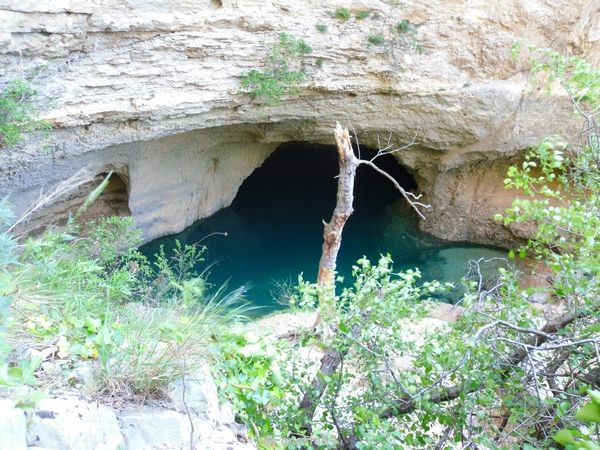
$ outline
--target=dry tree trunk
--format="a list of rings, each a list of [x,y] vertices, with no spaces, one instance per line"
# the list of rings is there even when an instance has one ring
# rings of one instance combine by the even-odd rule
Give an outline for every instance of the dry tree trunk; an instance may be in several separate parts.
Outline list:
[[[336,204],[331,220],[324,226],[324,237],[317,281],[317,285],[319,289],[319,302],[320,310],[325,313],[327,317],[335,317],[335,273],[337,256],[341,245],[343,228],[353,212],[354,186],[356,171],[361,164],[367,165],[388,179],[422,218],[425,218],[419,208],[429,208],[429,206],[418,202],[421,197],[405,191],[393,177],[375,165],[374,161],[379,157],[397,152],[413,145],[415,140],[405,146],[393,150],[390,144],[385,148],[380,148],[377,154],[370,160],[359,159],[355,156],[349,131],[343,128],[337,122],[334,133],[338,154],[340,171],[338,177],[338,187],[336,199]],[[348,349],[341,351],[331,347],[322,358],[320,368],[317,374],[313,379],[310,387],[304,394],[299,406],[304,414],[304,422],[301,429],[302,436],[310,436],[312,432],[312,422],[315,410],[327,386],[328,380],[337,370]],[[322,326],[322,317],[320,312],[313,327],[318,330],[325,339],[333,333],[330,327]],[[351,331],[351,336],[356,339],[361,333],[361,326],[354,326]]]
[[[319,264],[317,284],[322,291],[320,301],[324,300],[325,304],[321,306],[329,312],[333,312],[335,291],[335,273],[337,256],[341,245],[343,228],[353,212],[354,188],[354,182],[359,160],[355,157],[351,142],[350,134],[347,129],[343,129],[337,122],[334,132],[338,154],[340,171],[338,177],[338,185],[335,208],[329,222],[325,223],[324,230],[322,252]]]

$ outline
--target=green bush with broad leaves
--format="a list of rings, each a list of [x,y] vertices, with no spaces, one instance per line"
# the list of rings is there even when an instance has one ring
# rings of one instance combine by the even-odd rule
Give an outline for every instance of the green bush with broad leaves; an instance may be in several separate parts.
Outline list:
[[[285,294],[289,304],[316,305],[321,315],[322,334],[309,333],[289,342],[278,342],[277,352],[264,350],[260,341],[241,337],[228,341],[224,378],[241,376],[244,382],[227,387],[240,419],[246,421],[263,448],[329,448],[362,449],[430,448],[551,449],[560,444],[568,448],[597,449],[598,393],[592,389],[598,385],[600,336],[600,134],[596,124],[600,94],[597,69],[579,59],[546,53],[534,63],[534,70],[558,81],[566,89],[584,123],[583,131],[573,143],[559,137],[546,138],[509,170],[504,184],[520,194],[505,214],[496,217],[508,227],[527,222],[533,234],[527,243],[510,254],[532,257],[549,270],[546,294],[557,307],[553,312],[543,314],[532,300],[535,289],[521,287],[516,272],[509,266],[499,269],[497,276],[483,280],[475,262],[474,278],[465,280],[469,290],[459,302],[462,311],[455,320],[429,332],[413,329],[431,305],[425,300],[444,287],[438,283],[421,283],[418,271],[394,272],[389,256],[374,264],[362,258],[354,269],[354,283],[338,293],[304,282],[297,291]],[[324,356],[315,362],[306,357],[307,349],[320,349]],[[283,385],[272,380],[273,366],[282,375]],[[262,380],[253,386],[252,379]]]
[[[600,450],[600,441],[597,436],[600,432],[600,391],[590,390],[588,393],[589,401],[580,408],[575,415],[576,420],[584,423],[586,427],[581,427],[577,429],[565,429],[561,430],[554,435],[554,440],[560,444],[565,446],[566,450]]]

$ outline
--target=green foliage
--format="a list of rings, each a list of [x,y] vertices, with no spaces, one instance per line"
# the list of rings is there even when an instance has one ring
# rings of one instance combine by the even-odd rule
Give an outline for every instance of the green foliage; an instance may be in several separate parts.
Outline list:
[[[351,17],[351,12],[350,10],[346,8],[341,7],[335,10],[334,16],[338,19],[344,22],[349,20]]]
[[[249,94],[252,99],[270,106],[281,104],[283,95],[293,95],[298,93],[300,84],[306,80],[305,71],[294,68],[300,58],[312,53],[312,49],[304,40],[285,33],[280,33],[278,41],[272,47],[266,62],[264,70],[252,70],[243,76],[241,83],[243,92]]]
[[[527,195],[514,201],[504,218],[504,223],[509,226],[517,221],[535,224],[536,234],[520,249],[521,254],[528,254],[543,262],[552,272],[551,294],[564,304],[568,311],[578,313],[583,319],[563,334],[573,342],[598,339],[600,327],[598,320],[598,299],[600,295],[600,203],[599,130],[592,118],[600,112],[600,73],[590,65],[577,57],[565,57],[554,52],[543,52],[541,59],[533,61],[533,72],[552,81],[558,81],[569,94],[576,110],[584,121],[584,131],[573,144],[556,137],[546,139],[528,153],[521,165],[510,167],[505,183],[506,187],[519,189]],[[576,427],[575,419],[584,420],[596,417],[587,413],[598,409],[593,404],[595,394],[590,394],[592,401],[573,417],[572,411],[584,386],[573,386],[563,392],[553,392],[553,397],[545,400],[547,407],[556,414],[555,423]],[[597,363],[595,346],[585,344],[568,349],[569,364],[573,367],[592,367]],[[570,448],[598,448],[596,444],[587,441],[581,431],[564,429],[555,435],[555,440]]]
[[[555,294],[580,306],[592,307],[599,288],[597,280],[600,275],[599,251],[600,233],[600,181],[597,159],[600,151],[598,144],[598,131],[590,126],[580,146],[572,146],[557,138],[547,139],[527,154],[521,166],[514,166],[509,169],[505,185],[525,192],[530,197],[516,200],[504,219],[505,224],[528,221],[536,224],[537,230],[535,237],[523,250],[533,254],[544,261],[556,273]],[[550,62],[536,64],[536,68],[544,67],[551,72],[552,78],[563,80],[565,87],[576,101],[576,107],[585,117],[594,113],[585,111],[586,106],[597,109],[600,92],[598,73],[589,66],[569,58],[560,59],[552,53]],[[562,78],[570,72],[576,80]],[[577,279],[577,287],[573,284]]]
[[[511,60],[516,61],[519,57],[521,53],[523,46],[523,41],[519,39],[514,42],[511,47]]]
[[[376,46],[380,46],[383,45],[385,41],[383,36],[379,34],[375,35],[372,35],[368,36],[367,41],[370,42],[368,43]]]
[[[476,448],[551,448],[555,441],[572,448],[598,449],[598,444],[592,441],[600,414],[600,394],[589,390],[598,370],[600,274],[600,180],[597,116],[597,72],[589,65],[552,59],[543,66],[569,91],[577,109],[586,122],[583,133],[575,144],[549,137],[527,155],[522,163],[509,169],[505,185],[522,193],[502,219],[509,226],[518,221],[535,225],[534,235],[518,253],[536,258],[551,270],[549,295],[560,304],[563,324],[537,331],[546,321],[529,299],[533,290],[521,288],[512,269],[501,269],[493,280],[480,279],[478,270],[467,294],[460,301],[463,315],[431,333],[412,328],[429,305],[423,301],[445,287],[437,283],[420,283],[418,271],[394,272],[389,257],[382,257],[375,265],[362,258],[354,268],[354,285],[333,296],[300,278],[297,289],[284,289],[287,302],[294,308],[320,308],[325,338],[305,335],[292,342],[263,342],[260,338],[234,337],[226,343],[225,373],[244,378],[238,386],[221,386],[234,403],[239,417],[251,426],[263,447],[307,448],[346,448],[351,441],[353,448]],[[316,363],[300,356],[324,348],[339,356],[339,364],[330,375],[314,375]],[[319,404],[315,417],[306,417],[298,406],[301,396],[310,392],[312,380],[323,382],[325,392],[314,400]],[[586,390],[592,400],[581,407]],[[281,373],[282,384],[272,378],[274,373]],[[258,379],[256,386],[248,381]]]
[[[554,435],[554,440],[565,447],[568,450],[582,449],[589,450],[600,450],[600,442],[597,438],[600,427],[600,392],[591,390],[588,393],[590,400],[578,410],[575,416],[580,421],[590,425],[584,429],[565,429],[561,430]]]
[[[101,370],[100,391],[107,395],[154,397],[160,396],[167,384],[196,369],[200,356],[206,356],[206,347],[212,336],[228,323],[240,319],[243,309],[240,304],[243,293],[242,289],[225,294],[221,291],[207,299],[203,280],[197,278],[185,281],[180,287],[182,295],[163,304],[157,308],[150,308],[143,304],[132,304],[127,308],[109,309],[103,320],[91,328],[91,340],[98,354]]]
[[[282,406],[284,399],[289,397],[291,393],[282,389],[286,384],[282,370],[278,365],[277,356],[282,352],[290,352],[284,343],[272,342],[260,337],[255,333],[238,329],[233,329],[218,342],[219,361],[215,370],[219,392],[226,399],[231,402],[239,420],[249,425],[253,435],[257,438],[275,433],[274,413],[276,409]],[[290,404],[293,399],[289,398]]]
[[[9,327],[21,345],[39,342],[56,342],[57,357],[64,361],[97,360],[99,371],[95,380],[97,392],[110,396],[143,400],[160,396],[169,382],[191,372],[213,338],[225,324],[242,319],[246,308],[241,289],[227,293],[224,286],[214,291],[195,267],[202,259],[203,248],[177,243],[172,256],[167,257],[162,248],[154,267],[137,251],[140,235],[130,218],[111,217],[86,226],[86,235],[81,235],[73,222],[66,230],[51,229],[39,238],[29,238],[23,245],[17,263],[10,270],[16,287],[12,302],[18,306],[20,317]],[[27,371],[22,362],[16,365],[6,365],[3,378],[14,385],[33,382],[37,367]]]
[[[335,302],[337,306],[335,317],[325,317],[338,332],[331,346],[340,350],[356,343],[356,338],[351,337],[350,330],[358,326],[366,327],[354,349],[345,361],[342,372],[334,378],[321,403],[327,409],[319,420],[318,442],[325,448],[330,448],[335,439],[331,434],[331,410],[358,412],[367,398],[349,393],[340,405],[336,389],[338,377],[342,384],[349,383],[358,376],[350,367],[361,367],[361,373],[371,373],[368,383],[373,390],[368,394],[369,402],[390,394],[384,387],[385,373],[377,374],[376,366],[381,362],[372,353],[400,353],[412,347],[411,342],[397,325],[399,318],[414,319],[423,316],[425,305],[420,301],[444,287],[438,283],[417,283],[421,275],[416,271],[394,273],[389,257],[382,257],[375,266],[363,258],[355,265],[353,274],[355,281],[352,287],[343,290]],[[223,362],[221,366],[221,388],[235,406],[238,416],[250,426],[255,436],[277,438],[279,442],[287,442],[288,448],[298,448],[302,441],[288,441],[289,434],[302,434],[301,427],[303,419],[296,405],[300,397],[308,388],[313,370],[310,362],[299,356],[322,344],[312,336],[301,337],[297,343],[265,341],[251,332],[237,334],[222,344]],[[307,282],[300,278],[298,290],[290,296],[292,305],[304,309],[313,309],[319,296],[317,284]],[[362,429],[370,428],[377,413],[375,408],[355,415]]]
[[[557,52],[551,51],[545,51],[539,58],[535,58],[532,62],[532,75],[536,76],[541,73],[549,75],[551,81],[555,80],[560,82],[563,87],[570,95],[574,105],[580,114],[584,112],[579,108],[584,104],[592,110],[597,109],[600,105],[600,72],[596,69],[588,62],[580,57],[574,56],[567,57]]]
[[[408,20],[404,19],[396,23],[393,28],[393,32],[396,36],[396,38],[401,46],[408,47],[413,50],[420,54],[424,53],[424,49],[417,39],[418,27],[410,23]]]
[[[0,93],[0,147],[4,146],[9,147],[19,143],[22,137],[22,133],[43,129],[49,129],[50,125],[47,121],[39,120],[36,116],[36,109],[33,102],[36,95],[36,91],[24,81],[17,79],[6,84]]]
[[[371,12],[372,11],[364,9],[366,10],[360,10],[356,12],[355,11],[355,16],[358,20],[362,20],[366,19],[371,16]]]
[[[408,21],[408,20],[404,19],[398,22],[397,22],[394,28],[395,31],[400,34],[413,34],[413,35],[417,33],[417,28],[413,25]]]
[[[319,22],[315,25],[315,29],[319,32],[324,34],[326,33],[328,29],[327,25],[321,22]]]

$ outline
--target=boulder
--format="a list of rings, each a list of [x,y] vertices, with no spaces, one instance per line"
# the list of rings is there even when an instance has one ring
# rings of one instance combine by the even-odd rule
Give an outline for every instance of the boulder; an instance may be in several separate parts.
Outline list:
[[[26,431],[26,417],[22,409],[17,408],[12,400],[4,399],[0,399],[0,449],[23,450],[27,449]]]
[[[40,401],[35,410],[30,416],[27,432],[27,445],[48,448],[59,448],[65,450],[113,450],[123,447],[125,443],[120,430],[116,414],[112,409],[94,402],[79,397],[66,395],[60,398],[47,398]]]

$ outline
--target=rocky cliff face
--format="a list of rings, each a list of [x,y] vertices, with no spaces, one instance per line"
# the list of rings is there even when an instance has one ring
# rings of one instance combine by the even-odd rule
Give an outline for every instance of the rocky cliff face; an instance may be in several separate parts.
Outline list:
[[[513,236],[490,219],[511,201],[500,184],[509,161],[547,134],[571,133],[575,123],[568,100],[557,91],[549,97],[530,89],[524,61],[511,59],[510,48],[517,38],[533,46],[583,52],[593,59],[600,53],[599,2],[578,0],[485,1],[481,0],[350,1],[178,0],[126,0],[78,1],[0,0],[0,74],[5,80],[34,73],[43,115],[55,125],[49,136],[32,136],[19,148],[3,149],[0,156],[0,195],[10,194],[20,214],[35,198],[82,167],[88,167],[91,177],[114,169],[128,189],[128,208],[148,239],[177,231],[231,203],[240,184],[280,143],[291,141],[333,143],[332,129],[336,121],[353,125],[362,143],[377,148],[377,137],[392,134],[393,144],[406,144],[416,135],[419,144],[397,155],[399,162],[411,170],[433,207],[422,227],[443,238],[499,244]],[[261,107],[239,92],[240,78],[249,70],[262,67],[270,46],[282,31],[305,39],[315,51],[302,60],[308,77],[298,96],[287,99],[279,106]],[[343,21],[333,15],[338,7],[371,11],[368,18]],[[394,25],[405,19],[416,33],[394,32]],[[328,27],[323,33],[314,28],[317,22]],[[68,201],[78,202],[83,194]]]

